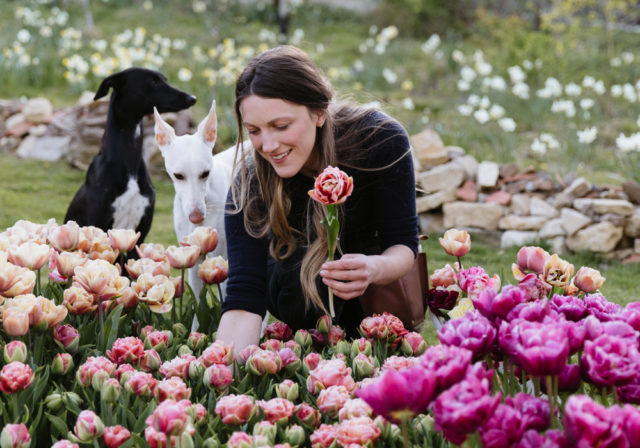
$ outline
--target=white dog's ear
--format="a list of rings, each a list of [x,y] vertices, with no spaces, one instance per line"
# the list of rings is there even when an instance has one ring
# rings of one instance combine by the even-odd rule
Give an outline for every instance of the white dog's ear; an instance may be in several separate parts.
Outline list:
[[[210,110],[207,116],[201,122],[198,127],[197,133],[204,142],[213,146],[216,140],[217,132],[217,125],[216,104],[215,99],[212,103]]]
[[[159,113],[154,106],[155,132],[155,139],[161,149],[166,146],[173,142],[175,136],[175,132],[173,128],[167,123],[162,119]]]

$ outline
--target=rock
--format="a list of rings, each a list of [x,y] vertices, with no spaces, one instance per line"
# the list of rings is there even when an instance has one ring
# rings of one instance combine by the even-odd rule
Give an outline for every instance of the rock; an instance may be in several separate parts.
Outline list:
[[[500,165],[499,170],[499,176],[504,179],[505,178],[510,178],[518,174],[519,170],[518,165],[515,163],[507,163],[509,164]]]
[[[554,218],[559,216],[559,212],[556,208],[545,201],[541,199],[536,197],[532,197],[530,203],[530,207],[529,214],[535,216],[541,216],[549,218]]]
[[[558,236],[548,241],[549,246],[550,244],[551,253],[561,254],[565,252],[566,248],[566,238],[562,236]]]
[[[511,199],[511,194],[502,190],[498,190],[490,194],[484,198],[483,202],[493,202],[505,206],[509,204]]]
[[[536,177],[535,179],[528,182],[525,186],[525,191],[533,192],[534,191],[543,191],[547,192],[552,191],[554,186],[552,180],[546,177]]]
[[[27,101],[24,106],[22,112],[26,121],[35,124],[47,123],[51,120],[53,113],[53,107],[50,101],[45,98],[40,97],[38,98],[33,98]]]
[[[600,217],[600,221],[608,221],[615,225],[619,227],[624,227],[626,222],[627,218],[621,215],[609,213],[605,214]]]
[[[5,127],[8,131],[9,130],[23,123],[25,123],[25,119],[23,114],[21,113],[17,113],[12,115],[5,121]]]
[[[29,130],[29,135],[33,136],[38,137],[44,136],[47,131],[47,126],[42,124],[38,125],[36,125],[32,126]]]
[[[557,209],[561,209],[567,207],[571,207],[575,198],[572,195],[562,192],[555,195],[552,200],[553,205]]]
[[[440,207],[443,203],[448,202],[455,201],[456,197],[456,191],[458,191],[455,188],[443,190],[430,194],[419,197],[416,200],[416,205],[417,213],[421,213]]]
[[[93,102],[94,100],[95,93],[90,91],[83,91],[79,97],[76,105],[83,106],[87,105]]]
[[[511,194],[516,194],[524,192],[529,181],[525,179],[518,179],[520,180],[511,181],[507,183],[505,183],[503,187],[505,191],[509,192]]]
[[[22,142],[18,148],[16,155],[22,158],[29,158],[48,161],[57,161],[67,152],[70,141],[70,136],[46,136],[42,137],[28,136]]]
[[[564,194],[571,196],[575,198],[579,198],[584,196],[592,190],[592,184],[582,177],[578,177],[566,188],[563,191]]]
[[[565,231],[567,235],[571,236],[579,230],[590,224],[592,221],[589,217],[583,214],[578,211],[571,208],[562,208],[561,211],[562,226]]]
[[[530,214],[530,208],[531,196],[524,194],[514,194],[511,198],[511,209],[514,214],[523,216]]]
[[[600,214],[608,214],[606,213],[618,214],[624,216],[631,216],[633,213],[633,205],[629,201],[617,199],[585,198],[581,198],[574,200],[573,207],[583,213],[587,213],[589,211]]]
[[[636,204],[640,204],[640,184],[634,181],[629,180],[622,183],[622,188],[625,193],[631,202]]]
[[[456,188],[462,184],[466,176],[465,170],[458,165],[453,163],[446,163],[448,164],[439,165],[429,170],[423,172],[419,174],[418,179],[420,185],[426,193],[430,193],[446,189]]]
[[[480,188],[488,187],[489,188],[496,187],[499,175],[499,166],[497,163],[490,161],[481,161],[478,167],[477,178],[477,183]]]
[[[633,253],[635,254],[630,254],[628,257],[624,258],[621,262],[622,264],[635,263],[640,263],[640,253]]]
[[[500,219],[504,213],[504,208],[498,204],[494,203],[472,203],[457,201],[443,204],[444,224],[445,228],[459,227],[466,228],[479,228],[487,230],[496,230]]]
[[[544,239],[548,239],[560,236],[566,236],[566,231],[562,225],[563,221],[562,218],[557,218],[546,221],[539,231],[539,236]]]
[[[583,250],[595,252],[609,252],[613,250],[621,239],[623,234],[623,229],[614,225],[608,221],[604,221],[599,223],[591,225],[577,232],[566,239],[566,244],[569,249],[575,252]]]
[[[463,201],[470,202],[477,202],[478,198],[478,192],[477,185],[471,180],[466,180],[463,184],[456,192],[456,198]]]
[[[24,121],[17,124],[10,128],[7,128],[3,135],[19,138],[21,138],[29,133],[30,128],[34,126],[34,124]]]
[[[466,152],[464,149],[458,146],[446,146],[445,149],[450,160],[452,160],[465,156]]]
[[[543,225],[546,221],[546,217],[536,216],[529,216],[507,215],[500,219],[498,225],[499,229],[512,230],[539,230]]]
[[[501,238],[501,248],[515,247],[520,247],[532,244],[539,238],[538,232],[532,231],[526,231],[508,230],[503,232]]]
[[[463,156],[453,159],[451,163],[461,166],[465,171],[467,179],[476,179],[479,165],[476,159],[471,155],[463,155]]]
[[[420,233],[422,234],[443,233],[446,229],[443,222],[443,217],[442,213],[432,212],[433,213],[423,214],[419,215],[419,219]]]
[[[640,238],[636,238],[635,240],[634,238],[634,251],[640,253]]]
[[[625,224],[624,231],[625,235],[631,237],[635,238],[636,237],[640,237],[640,208],[636,207],[632,215],[627,220]]]
[[[416,158],[421,168],[426,168],[430,166],[443,164],[449,160],[448,155],[443,142],[438,133],[431,129],[427,129],[424,131],[410,137],[410,142]]]

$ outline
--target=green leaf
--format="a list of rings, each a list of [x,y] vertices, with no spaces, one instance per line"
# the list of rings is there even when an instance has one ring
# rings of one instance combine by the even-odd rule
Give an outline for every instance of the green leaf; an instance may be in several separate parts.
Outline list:
[[[45,413],[46,418],[48,419],[52,426],[57,432],[60,437],[64,438],[69,431],[66,422],[66,412],[62,412],[65,419],[48,413]]]
[[[105,346],[102,351],[104,351],[108,348],[111,348],[114,342],[117,338],[121,315],[123,310],[123,305],[119,304],[111,311],[107,317],[104,328],[105,332],[108,336],[106,340]]]

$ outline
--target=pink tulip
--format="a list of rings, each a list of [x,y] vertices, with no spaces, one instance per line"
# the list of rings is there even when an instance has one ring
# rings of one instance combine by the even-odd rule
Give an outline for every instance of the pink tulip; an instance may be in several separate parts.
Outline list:
[[[537,274],[542,274],[544,269],[545,262],[550,258],[550,254],[540,247],[530,246],[525,246],[520,249],[517,254],[517,265],[520,270],[526,273],[531,272]]]
[[[162,380],[157,383],[155,389],[155,394],[158,402],[162,402],[168,399],[171,399],[175,401],[179,401],[185,399],[189,399],[191,395],[191,390],[180,377],[170,377]]]
[[[3,356],[6,363],[10,363],[14,361],[18,361],[23,363],[27,360],[28,351],[25,343],[21,341],[15,340],[11,341],[4,346],[3,352]]]
[[[174,400],[169,399],[160,403],[149,417],[145,421],[148,426],[152,426],[155,430],[169,436],[182,433],[186,428],[189,418],[184,406]]]
[[[333,443],[337,440],[338,432],[337,427],[333,425],[323,424],[315,430],[310,436],[310,440],[312,448],[329,448],[336,445]]]
[[[71,353],[75,353],[78,349],[80,337],[78,330],[68,323],[63,325],[56,325],[53,329],[53,337],[56,342],[62,348],[66,351]]]
[[[275,385],[275,393],[278,398],[285,398],[293,402],[296,401],[299,395],[299,385],[298,383],[288,379],[287,379]]]
[[[437,391],[443,391],[459,381],[464,377],[472,359],[473,353],[466,349],[457,346],[435,345],[428,348],[423,355],[418,358],[421,366],[435,377]]]
[[[7,424],[2,430],[0,434],[0,446],[9,448],[29,448],[31,443],[31,437],[25,424],[22,423],[18,424]]]
[[[501,281],[497,274],[490,278],[483,268],[476,266],[459,271],[457,275],[459,287],[473,300],[483,291],[486,289],[490,289],[496,292],[500,290]]]
[[[6,333],[10,336],[17,337],[25,335],[29,330],[29,315],[17,309],[8,308],[2,313],[3,321],[3,327]]]
[[[286,341],[292,337],[292,332],[290,327],[286,323],[279,321],[274,321],[267,325],[264,330],[264,337],[268,339],[277,339],[282,341]]]
[[[447,254],[456,257],[462,257],[469,252],[471,245],[470,236],[468,232],[455,229],[449,229],[444,233],[443,237],[438,239],[440,244]]]
[[[120,425],[114,426],[108,426],[104,428],[103,437],[103,441],[107,448],[118,448],[131,437],[131,432],[124,427]]]
[[[306,403],[302,403],[297,405],[295,409],[295,414],[297,418],[301,421],[304,426],[310,429],[316,428],[320,425],[321,421],[321,416],[319,411],[315,408]]]
[[[233,350],[233,345],[226,345],[222,342],[218,341],[214,342],[206,348],[198,359],[205,368],[210,366],[213,364],[221,364],[228,365],[232,364],[234,359]]]
[[[156,261],[149,258],[141,258],[137,260],[129,259],[125,265],[126,270],[132,279],[136,279],[145,273],[154,276],[161,275],[169,277],[171,267],[167,260]]]
[[[73,358],[71,354],[67,353],[57,353],[54,357],[51,365],[51,369],[52,373],[59,375],[65,375],[73,369],[74,365]]]
[[[614,415],[601,405],[593,401],[590,397],[583,395],[572,395],[566,400],[564,411],[564,427],[568,438],[572,446],[587,446],[591,447],[602,446],[629,446],[622,424]]]
[[[232,394],[221,397],[216,403],[215,413],[221,417],[223,423],[227,425],[241,425],[247,422],[255,413],[255,406],[252,398],[246,395],[236,395]]]
[[[585,266],[582,266],[577,272],[574,277],[573,281],[575,286],[585,293],[593,293],[601,288],[606,279],[601,275],[599,271]]]
[[[334,419],[337,418],[339,411],[350,398],[350,392],[343,386],[329,386],[329,387],[320,391],[317,400],[318,409],[323,413]]]
[[[253,437],[243,432],[239,431],[234,431],[228,440],[227,443],[228,448],[251,448],[254,446],[253,441]]]
[[[87,261],[87,257],[85,253],[81,251],[75,251],[71,252],[55,252],[52,257],[55,267],[59,274],[67,278],[73,277],[75,268],[83,265]]]
[[[422,354],[426,350],[427,346],[426,342],[422,335],[416,332],[409,332],[403,337],[401,345],[401,349],[404,354],[408,356],[418,356]]]
[[[8,261],[16,265],[33,270],[39,270],[48,262],[52,252],[52,250],[47,244],[39,244],[32,241],[28,241],[16,246],[10,247],[7,253],[7,257]]]
[[[71,221],[50,230],[48,237],[49,244],[60,252],[76,250],[80,240],[80,228],[77,223],[73,221]]]
[[[497,331],[488,319],[475,310],[468,312],[461,318],[449,320],[437,332],[438,338],[443,345],[456,346],[470,350],[473,354],[475,359],[481,359],[489,352],[493,345],[497,335]]]
[[[74,430],[75,436],[82,442],[88,443],[102,436],[104,429],[104,425],[102,421],[93,411],[87,410],[83,410],[78,416]]]
[[[582,355],[581,362],[589,379],[597,385],[602,387],[621,386],[630,383],[637,375],[639,369],[640,371],[640,353],[637,347],[637,341],[632,342],[624,338],[604,334],[591,341],[586,341],[584,345],[584,354]]]
[[[116,339],[114,342],[111,350],[107,350],[107,356],[114,362],[118,364],[127,363],[136,364],[142,356],[144,352],[144,343],[138,337],[125,337]]]
[[[195,356],[189,355],[183,355],[170,360],[165,362],[159,367],[159,372],[163,377],[178,376],[186,380],[189,376],[189,367],[192,362],[196,361]]]
[[[0,372],[0,390],[7,394],[11,394],[25,389],[29,387],[33,381],[34,375],[29,365],[24,364],[18,361],[14,361],[4,366]]]
[[[231,368],[223,364],[213,364],[205,370],[202,380],[205,385],[219,391],[226,390],[233,381],[233,376]]]
[[[550,408],[548,400],[532,396],[522,392],[518,392],[514,397],[506,397],[505,404],[519,411],[521,415],[521,423],[524,431],[530,429],[534,429],[538,431],[544,431],[549,427],[550,421]]]
[[[351,369],[347,367],[344,361],[339,359],[321,360],[315,369],[311,370],[307,379],[307,388],[311,394],[317,394],[320,390],[325,389],[331,386],[345,386],[349,392],[353,391],[355,387],[355,383],[351,375]]]
[[[353,398],[355,399],[350,399],[343,405],[338,414],[339,419],[342,423],[342,421],[347,421],[353,418],[360,417],[372,417],[373,411],[369,405],[363,399],[359,398]]]
[[[131,393],[144,398],[149,398],[153,396],[158,382],[151,374],[139,371],[135,371],[130,373],[125,384],[125,389]]]
[[[343,171],[336,167],[329,165],[323,171],[315,180],[314,189],[308,191],[309,196],[316,201],[324,205],[339,204],[344,203],[351,194],[353,190],[353,179]]]
[[[198,266],[198,276],[204,283],[209,285],[222,283],[227,279],[229,266],[227,260],[220,256],[208,257]]]
[[[338,427],[337,432],[337,439],[340,446],[349,446],[349,444],[354,444],[357,446],[371,446],[377,441],[381,434],[381,430],[376,425],[370,417],[366,416],[359,416],[342,422]]]
[[[289,400],[281,398],[274,398],[267,401],[261,400],[257,402],[264,414],[266,419],[272,423],[276,424],[280,423],[282,424],[286,423],[293,414],[295,410],[295,405]]]
[[[386,358],[383,364],[380,368],[381,373],[388,370],[400,371],[406,369],[417,366],[419,363],[419,359],[414,357],[408,357],[396,355],[393,355]]]
[[[303,359],[303,364],[306,368],[306,369],[310,371],[315,369],[318,365],[322,359],[322,357],[319,353],[315,352],[309,352]]]
[[[56,442],[52,445],[52,448],[79,448],[79,445],[70,441],[66,439],[63,439]]]
[[[448,263],[446,266],[440,269],[436,269],[430,277],[432,287],[435,288],[439,287],[446,288],[453,285],[457,284],[457,276],[455,270]]]
[[[144,349],[152,349],[158,352],[162,352],[165,348],[166,349],[169,343],[169,336],[166,332],[162,331],[152,331],[145,337],[144,342]]]
[[[140,369],[146,372],[153,372],[159,369],[159,368],[162,363],[160,356],[154,349],[148,349],[150,350],[145,350],[142,356],[139,360],[139,364],[138,365]]]
[[[136,246],[136,251],[140,259],[147,258],[157,262],[166,260],[165,247],[161,244],[148,243],[144,243]]]
[[[116,365],[106,358],[101,356],[98,357],[88,357],[86,361],[81,365],[79,367],[76,376],[79,382],[82,386],[86,387],[94,383],[93,377],[100,372],[103,372],[104,380],[105,378],[112,377],[116,369]]]
[[[279,355],[275,351],[259,349],[250,355],[246,362],[246,366],[248,371],[256,375],[273,375],[280,371],[282,367],[282,361]]]
[[[126,253],[134,249],[138,240],[142,234],[131,229],[111,229],[107,231],[109,243],[113,249],[122,253]]]
[[[520,412],[509,405],[499,404],[496,408],[494,412],[484,424],[479,429],[480,436],[484,447],[508,447],[512,446],[520,440],[522,433],[522,416]]]

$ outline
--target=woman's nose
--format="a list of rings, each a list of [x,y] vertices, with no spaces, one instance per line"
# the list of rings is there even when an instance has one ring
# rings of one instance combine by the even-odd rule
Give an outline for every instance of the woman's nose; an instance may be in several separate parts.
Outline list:
[[[263,132],[262,139],[262,150],[266,152],[271,152],[277,149],[279,145],[277,140],[272,133],[267,132]]]

